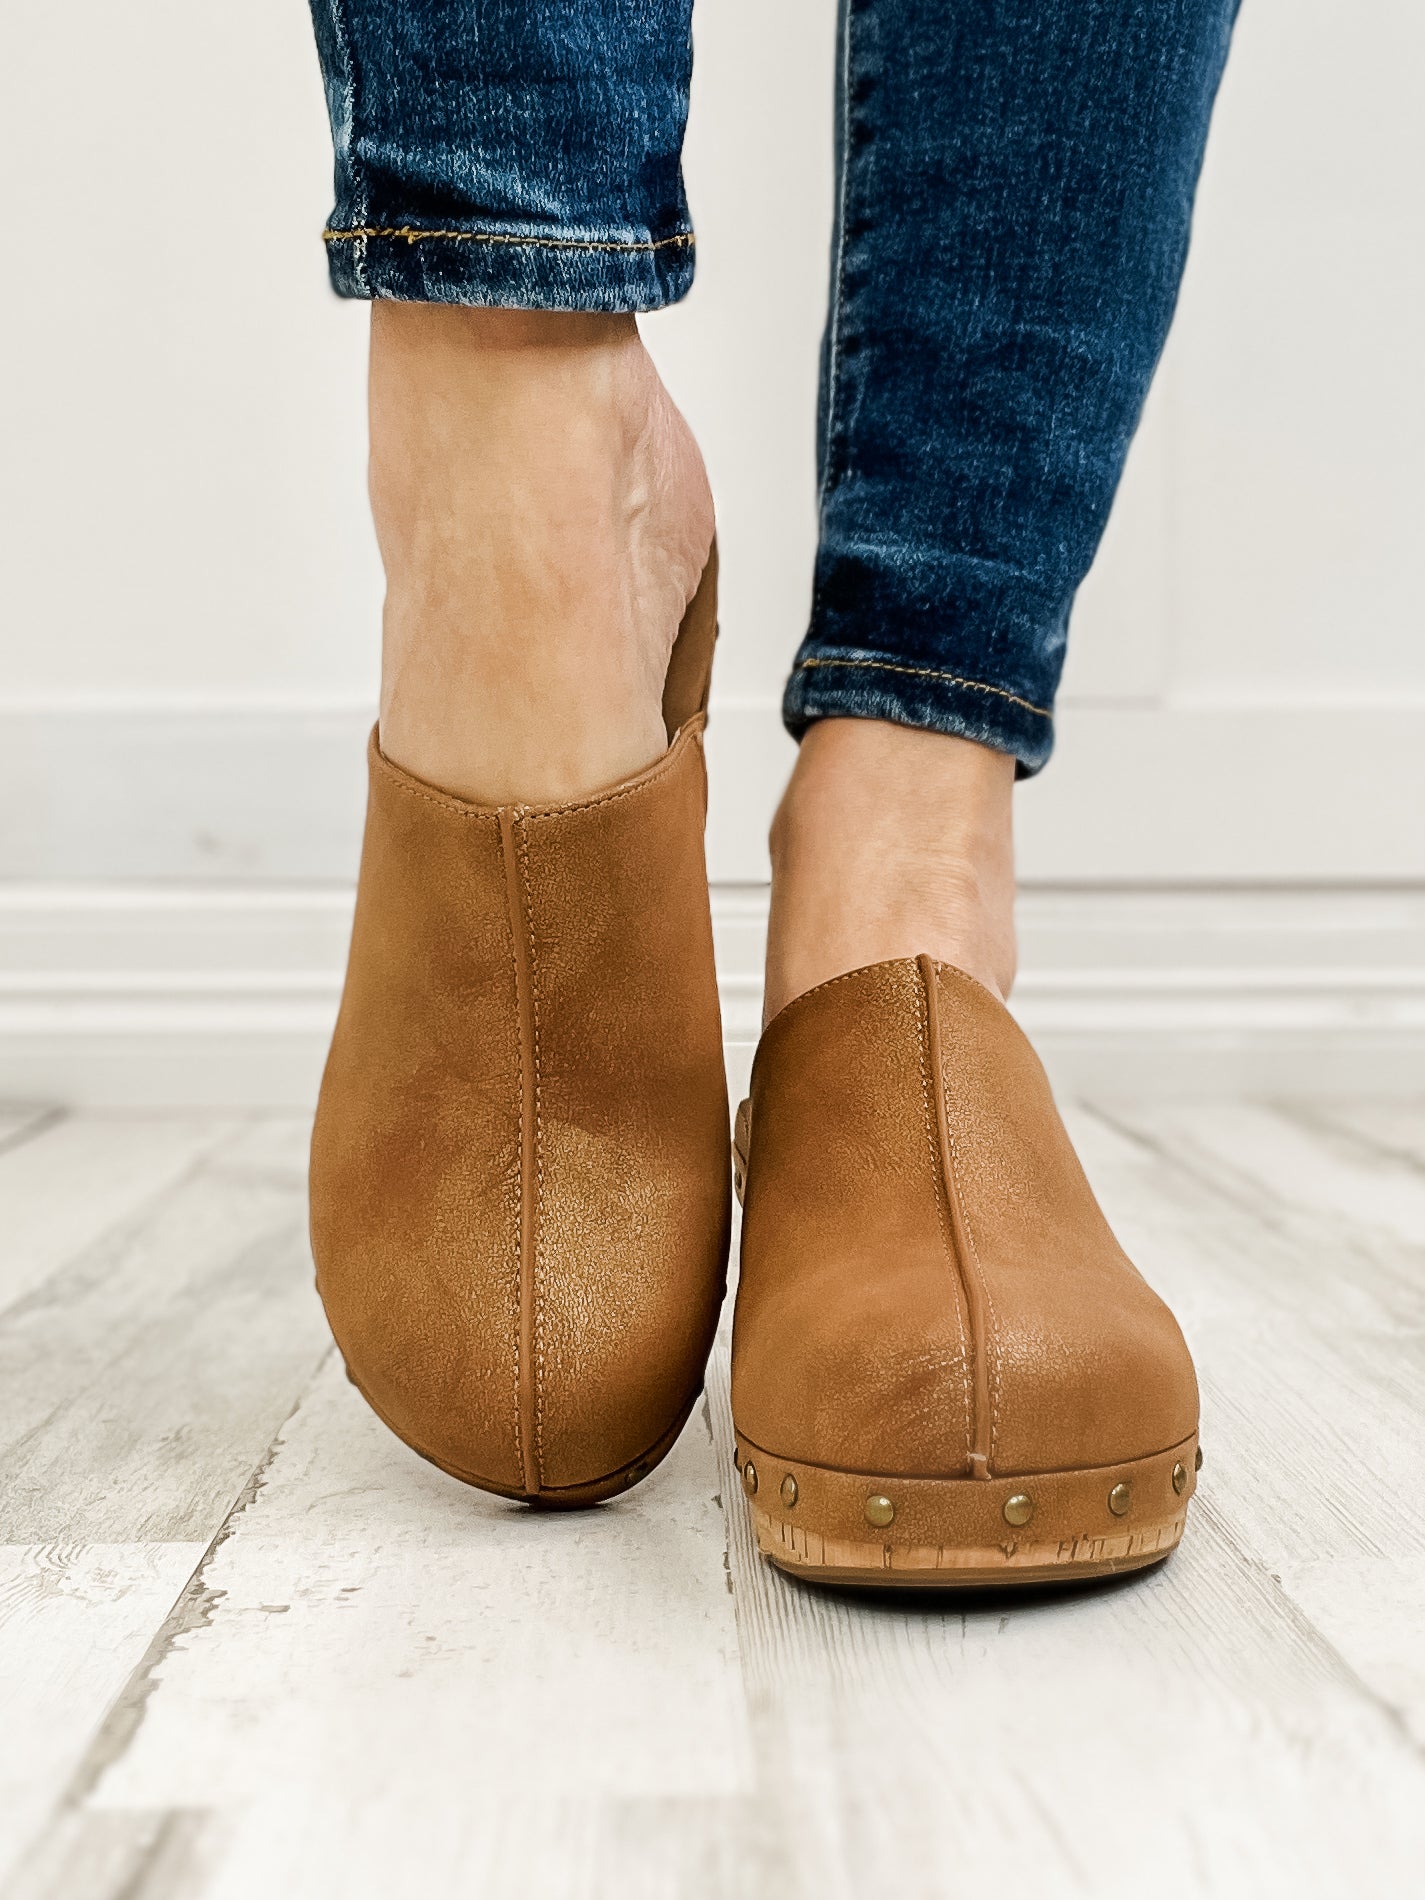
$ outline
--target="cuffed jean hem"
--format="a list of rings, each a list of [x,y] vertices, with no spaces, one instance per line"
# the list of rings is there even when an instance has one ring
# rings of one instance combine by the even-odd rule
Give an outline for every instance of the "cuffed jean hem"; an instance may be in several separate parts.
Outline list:
[[[798,656],[783,699],[783,719],[789,732],[798,739],[818,719],[837,717],[870,718],[964,737],[1016,757],[1019,778],[1039,772],[1052,752],[1054,732],[1052,712],[1002,687],[864,650],[822,649],[807,645]]]
[[[691,232],[675,232],[663,237],[604,239],[572,235],[442,229],[382,224],[329,228],[324,234],[332,285],[339,296],[503,308],[595,312],[638,312],[659,309],[684,297],[693,280],[695,243]]]

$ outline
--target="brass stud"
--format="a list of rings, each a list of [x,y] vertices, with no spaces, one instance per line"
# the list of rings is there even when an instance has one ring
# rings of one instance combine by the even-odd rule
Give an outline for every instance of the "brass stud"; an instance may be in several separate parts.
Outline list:
[[[1203,1464],[1203,1453],[1201,1447],[1196,1448],[1194,1469],[1200,1471]]]
[[[1034,1513],[1034,1503],[1027,1494],[1019,1493],[1008,1497],[1003,1506],[1003,1515],[1006,1522],[1015,1527],[1021,1527],[1029,1523]]]
[[[799,1493],[797,1483],[793,1475],[789,1473],[784,1477],[780,1489],[781,1498],[786,1508],[790,1509],[796,1505]]]
[[[1180,1495],[1186,1487],[1188,1474],[1186,1468],[1181,1462],[1176,1462],[1171,1473],[1172,1485],[1175,1492]]]
[[[891,1524],[895,1516],[895,1506],[887,1496],[874,1494],[867,1497],[865,1505],[865,1516],[868,1523],[877,1528],[885,1528]]]
[[[1117,1517],[1125,1516],[1130,1508],[1132,1499],[1130,1483],[1118,1483],[1110,1492],[1107,1500],[1110,1511]]]
[[[752,1496],[756,1494],[758,1487],[758,1476],[755,1465],[752,1461],[748,1460],[743,1469],[742,1476],[744,1488],[748,1496]]]

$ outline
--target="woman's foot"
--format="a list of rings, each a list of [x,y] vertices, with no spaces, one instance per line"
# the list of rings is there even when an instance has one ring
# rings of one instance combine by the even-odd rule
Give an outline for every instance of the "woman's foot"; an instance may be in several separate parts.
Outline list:
[[[665,674],[684,609],[699,589],[712,537],[712,506],[698,450],[627,321],[378,305],[372,327],[372,500],[388,580],[380,747],[370,747],[366,829],[346,980],[311,1144],[311,1227],[319,1290],[352,1378],[377,1412],[412,1448],[466,1483],[547,1506],[589,1505],[636,1484],[669,1450],[699,1393],[723,1298],[730,1225],[726,1092],[703,837],[707,794],[701,723],[715,616],[713,567],[666,686],[673,745],[664,726]]]
[[[557,801],[601,789],[644,768],[667,748],[660,704],[669,653],[702,571],[713,535],[713,503],[700,452],[642,344],[633,317],[514,312],[379,302],[372,309],[370,403],[372,507],[386,575],[380,732],[384,754],[415,776],[483,804]]]
[[[981,984],[927,955],[876,962],[793,1003],[763,1033],[740,1126],[745,1178],[739,1281],[732,1341],[731,1394],[737,1456],[760,1550],[801,1579],[844,1585],[966,1587],[1075,1582],[1157,1563],[1177,1546],[1196,1479],[1198,1396],[1191,1358],[1175,1320],[1117,1246],[1071,1147],[1042,1067],[1009,1012]]]
[[[873,720],[827,718],[808,729],[771,831],[772,887],[764,1013],[767,1022],[789,1001],[831,978],[882,960],[926,953],[971,974],[1002,999],[1007,998],[1016,971],[1012,802],[1014,758],[964,739]]]

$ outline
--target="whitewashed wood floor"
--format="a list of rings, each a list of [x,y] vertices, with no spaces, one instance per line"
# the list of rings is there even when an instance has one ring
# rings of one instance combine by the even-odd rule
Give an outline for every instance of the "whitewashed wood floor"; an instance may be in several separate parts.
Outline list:
[[[1185,1324],[1204,1378],[1206,1468],[1184,1548],[1167,1567],[1133,1581],[1030,1599],[873,1599],[809,1592],[764,1567],[753,1553],[731,1464],[725,1337],[702,1406],[666,1466],[627,1499],[588,1515],[537,1516],[462,1488],[404,1450],[363,1407],[330,1349],[311,1283],[303,1208],[304,1125],[271,1119],[0,1115],[0,1891],[7,1900],[505,1900],[802,1900],[1077,1893],[1311,1895],[1420,1891],[1425,1812],[1425,1105],[1080,1105],[1071,1125],[1110,1217]]]

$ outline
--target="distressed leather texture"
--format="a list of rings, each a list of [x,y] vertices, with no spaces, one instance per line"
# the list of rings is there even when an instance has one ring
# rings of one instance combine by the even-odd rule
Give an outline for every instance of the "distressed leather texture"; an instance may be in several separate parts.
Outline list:
[[[1038,1058],[1006,1008],[972,977],[926,958],[878,963],[834,980],[790,1003],[766,1029],[754,1065],[732,1379],[733,1411],[739,1433],[775,1455],[850,1471],[904,1476],[991,1477],[1106,1466],[1155,1454],[1188,1438],[1198,1426],[1198,1394],[1192,1362],[1175,1319],[1117,1245],[1072,1149]]]
[[[470,1483],[514,1496],[584,1503],[580,1489],[631,1482],[664,1451],[700,1389],[724,1288],[730,1214],[727,1104],[702,835],[705,815],[704,714],[675,703],[681,726],[664,758],[640,776],[597,796],[553,807],[478,808],[426,786],[385,759],[372,733],[367,822],[347,980],[320,1098],[311,1154],[311,1231],[320,1295],[353,1378],[388,1425],[417,1450]],[[705,666],[688,701],[705,698]]]

